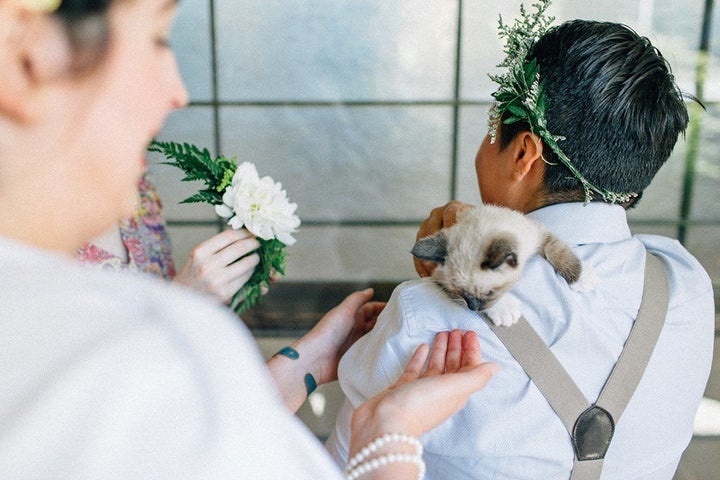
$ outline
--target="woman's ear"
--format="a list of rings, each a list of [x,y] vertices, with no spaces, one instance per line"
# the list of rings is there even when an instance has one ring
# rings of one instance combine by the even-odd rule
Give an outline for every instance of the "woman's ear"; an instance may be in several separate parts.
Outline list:
[[[18,6],[18,2],[0,2],[0,69],[3,73],[0,77],[0,115],[22,122],[31,121],[35,114],[42,109],[41,103],[44,89],[57,80],[67,69],[71,57],[69,45],[61,24],[49,15],[35,13]]]
[[[544,166],[542,162],[544,145],[539,137],[535,134],[529,131],[523,131],[518,134],[514,140],[516,144],[514,169],[513,174],[516,180],[522,180],[529,174],[537,170],[539,166]]]

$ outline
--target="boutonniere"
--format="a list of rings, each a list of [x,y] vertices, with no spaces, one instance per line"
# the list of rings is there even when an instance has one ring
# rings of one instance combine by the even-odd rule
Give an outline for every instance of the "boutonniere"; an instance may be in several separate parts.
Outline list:
[[[260,244],[259,250],[260,262],[248,282],[232,297],[229,307],[240,315],[262,300],[263,290],[270,287],[272,274],[284,275],[287,254],[285,247],[295,244],[295,239],[292,235],[300,225],[300,219],[295,215],[296,203],[290,203],[281,185],[268,176],[260,177],[254,164],[245,161],[238,166],[236,159],[222,156],[212,157],[208,150],[187,143],[161,142],[154,141],[148,150],[161,153],[170,161],[164,163],[179,168],[186,174],[182,181],[202,181],[206,186],[180,203],[208,203],[214,205],[216,213],[235,229],[245,228],[255,235]]]

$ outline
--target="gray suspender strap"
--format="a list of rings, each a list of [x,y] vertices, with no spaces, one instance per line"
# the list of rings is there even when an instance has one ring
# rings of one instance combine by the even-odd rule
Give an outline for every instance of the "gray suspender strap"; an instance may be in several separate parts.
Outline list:
[[[669,292],[668,280],[662,263],[656,256],[648,254],[646,258],[645,280],[639,312],[620,356],[595,404],[590,404],[548,347],[523,317],[512,327],[495,326],[488,318],[484,319],[539,389],[565,426],[573,441],[575,457],[571,480],[583,480],[598,479],[602,470],[603,459],[611,441],[615,425],[620,419],[644,372],[664,324],[668,306]]]
[[[619,420],[635,390],[645,370],[664,324],[668,309],[669,295],[669,284],[665,269],[660,259],[654,255],[646,254],[645,282],[640,309],[636,320],[618,360],[598,399],[597,403],[613,414],[613,417]]]

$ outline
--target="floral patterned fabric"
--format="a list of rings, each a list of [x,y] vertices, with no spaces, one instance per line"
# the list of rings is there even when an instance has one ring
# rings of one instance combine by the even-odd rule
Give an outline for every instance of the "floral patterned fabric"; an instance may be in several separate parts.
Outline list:
[[[88,243],[78,250],[77,257],[82,263],[120,271],[137,271],[157,276],[166,279],[172,279],[175,275],[175,268],[171,253],[171,245],[165,229],[165,222],[162,216],[162,205],[157,190],[146,174],[138,184],[139,198],[139,206],[134,216],[119,225],[121,240],[128,253],[128,262],[96,245]]]

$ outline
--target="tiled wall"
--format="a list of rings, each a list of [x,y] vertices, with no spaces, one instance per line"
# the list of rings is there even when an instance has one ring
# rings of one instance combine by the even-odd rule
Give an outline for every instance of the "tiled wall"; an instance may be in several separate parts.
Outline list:
[[[474,153],[486,132],[487,111],[493,86],[486,74],[502,59],[502,47],[496,35],[498,13],[508,20],[517,13],[519,1],[459,0],[182,0],[172,41],[191,97],[190,107],[172,115],[159,138],[205,145],[212,151],[256,163],[260,172],[282,182],[304,223],[290,252],[288,278],[294,280],[400,280],[414,276],[409,253],[418,224],[431,208],[454,198],[469,202],[478,202],[473,166]],[[693,152],[683,140],[631,217],[635,231],[662,233],[681,238],[720,284],[720,24],[717,9],[708,16],[710,57],[701,92],[698,88],[699,50],[706,0],[556,0],[550,11],[561,21],[574,17],[624,22],[652,39],[670,61],[683,90],[700,95],[708,108],[695,124],[700,146]],[[159,157],[151,156],[152,171],[163,196],[178,263],[183,262],[191,246],[216,232],[219,226],[209,205],[177,205],[197,187],[179,182],[180,172],[158,164]],[[687,164],[694,162],[694,175],[687,176]],[[681,214],[683,198],[691,207]]]

